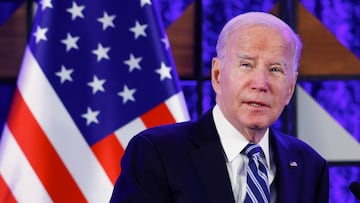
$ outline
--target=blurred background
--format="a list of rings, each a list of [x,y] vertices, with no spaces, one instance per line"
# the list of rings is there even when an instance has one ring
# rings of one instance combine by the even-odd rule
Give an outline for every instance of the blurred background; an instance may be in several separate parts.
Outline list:
[[[218,33],[227,20],[241,13],[249,11],[262,11],[271,13],[281,18],[293,28],[301,37],[304,45],[300,67],[299,84],[291,104],[286,109],[275,125],[276,128],[304,140],[315,148],[330,162],[330,202],[336,203],[341,202],[352,203],[359,202],[350,191],[348,187],[352,181],[360,181],[360,31],[360,5],[358,0],[210,0],[159,0],[158,4],[161,17],[166,28],[176,68],[185,97],[187,106],[191,119],[196,119],[214,105],[214,94],[211,87],[210,78],[211,59],[215,54],[215,46]],[[34,1],[0,1],[0,128],[5,123],[12,99],[27,40],[31,31],[34,7]]]

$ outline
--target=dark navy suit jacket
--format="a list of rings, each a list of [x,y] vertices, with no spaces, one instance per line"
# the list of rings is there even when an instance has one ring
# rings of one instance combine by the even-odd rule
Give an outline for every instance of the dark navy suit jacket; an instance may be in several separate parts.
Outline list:
[[[201,203],[205,202],[220,203],[235,203],[226,165],[225,155],[210,111],[198,121],[181,123],[148,129],[135,136],[129,143],[127,147],[121,163],[122,172],[115,185],[110,202],[159,203],[171,202],[186,203]],[[329,187],[329,182],[327,162],[306,144],[294,137],[270,130],[270,146],[274,154],[276,169],[275,182],[277,190],[277,203],[328,203]]]

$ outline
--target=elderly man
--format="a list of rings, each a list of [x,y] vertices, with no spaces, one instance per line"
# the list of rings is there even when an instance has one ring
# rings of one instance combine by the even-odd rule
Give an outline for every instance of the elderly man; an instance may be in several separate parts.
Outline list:
[[[308,145],[294,137],[274,131],[271,127],[290,100],[293,94],[298,74],[297,70],[302,46],[300,39],[284,22],[269,13],[251,12],[232,18],[224,27],[219,36],[216,48],[217,56],[212,59],[212,85],[216,95],[216,105],[199,120],[148,129],[135,136],[129,143],[121,164],[122,171],[113,191],[111,202],[167,202],[198,203],[207,202],[230,203],[234,202],[311,203],[321,203],[328,202],[329,188],[328,166],[325,160]]]

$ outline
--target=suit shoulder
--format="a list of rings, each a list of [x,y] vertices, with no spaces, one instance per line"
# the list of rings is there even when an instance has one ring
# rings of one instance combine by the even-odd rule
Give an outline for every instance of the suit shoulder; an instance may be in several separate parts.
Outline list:
[[[157,143],[167,143],[169,144],[179,142],[182,140],[186,140],[190,134],[195,133],[193,132],[197,129],[196,128],[193,121],[186,121],[188,122],[183,122],[177,123],[158,126],[146,129],[142,131],[133,137],[131,140],[143,140],[154,144]]]
[[[293,136],[283,133],[276,131],[274,131],[274,135],[279,141],[279,143],[290,149],[292,151],[305,157],[309,157],[307,158],[313,157],[317,159],[321,159],[324,160],[324,158],[311,146],[307,143],[294,136]]]

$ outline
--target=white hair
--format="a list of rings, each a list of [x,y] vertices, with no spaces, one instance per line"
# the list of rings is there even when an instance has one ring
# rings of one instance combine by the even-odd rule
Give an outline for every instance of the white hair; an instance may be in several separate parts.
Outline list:
[[[287,38],[289,38],[289,45],[291,48],[293,59],[292,59],[294,71],[297,71],[299,65],[300,55],[301,55],[302,43],[298,35],[284,22],[278,18],[271,14],[262,12],[251,12],[247,13],[241,14],[233,18],[226,23],[219,35],[216,47],[217,57],[221,59],[226,55],[226,51],[225,47],[229,36],[233,31],[239,29],[239,28],[244,29],[255,26],[259,26],[266,27],[278,30],[281,33]]]

